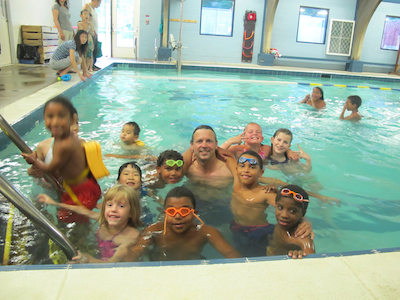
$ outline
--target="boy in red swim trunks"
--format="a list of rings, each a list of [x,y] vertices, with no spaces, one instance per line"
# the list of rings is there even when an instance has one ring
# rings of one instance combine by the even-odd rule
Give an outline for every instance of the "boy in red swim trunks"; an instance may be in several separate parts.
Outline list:
[[[70,129],[71,124],[75,122],[74,107],[68,99],[61,97],[56,97],[46,102],[44,109],[44,120],[46,128],[48,128],[54,138],[53,153],[53,159],[50,164],[45,164],[41,161],[37,159],[36,153],[29,154],[23,153],[22,155],[28,163],[33,165],[44,172],[53,173],[58,171],[63,179],[63,185],[66,191],[62,196],[62,203],[73,205],[80,205],[92,210],[95,206],[101,195],[101,189],[97,182],[90,172],[88,166],[84,149],[80,140]],[[87,217],[79,215],[73,212],[63,209],[58,212],[58,219],[67,223],[77,222],[88,223]]]

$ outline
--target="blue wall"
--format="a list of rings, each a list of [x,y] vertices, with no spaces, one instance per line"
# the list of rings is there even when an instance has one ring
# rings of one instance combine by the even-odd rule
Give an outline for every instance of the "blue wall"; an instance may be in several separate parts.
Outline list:
[[[188,48],[182,50],[182,59],[188,61],[216,62],[231,63],[241,63],[241,58],[244,30],[244,15],[246,10],[251,10],[256,11],[257,17],[254,41],[253,64],[257,64],[257,57],[261,44],[264,8],[264,0],[257,0],[235,1],[233,32],[233,37],[200,35],[200,26],[201,0],[188,0],[184,2],[183,19],[196,20],[198,23],[183,23],[183,34],[182,36],[183,46]],[[170,18],[180,19],[180,1],[175,0],[171,0]],[[179,40],[179,22],[170,22],[170,33],[174,34],[175,40]],[[173,57],[176,59],[176,52]]]
[[[324,44],[298,43],[296,40],[300,5],[329,9],[328,28],[331,19],[354,20],[356,11],[357,0],[280,0],[276,12],[272,34],[271,48],[277,48],[283,57],[274,61],[276,65],[282,65],[298,67],[311,67],[344,70],[346,61],[350,57],[344,56],[326,55],[327,40]],[[185,0],[184,3],[183,19],[196,20],[198,23],[183,23],[183,46],[188,48],[182,50],[182,60],[187,61],[195,61],[220,63],[239,63],[245,65],[247,63],[241,63],[241,54],[244,30],[243,25],[244,14],[246,10],[255,10],[257,14],[254,42],[253,64],[257,64],[257,56],[260,52],[262,40],[263,18],[265,7],[265,0],[236,0],[234,16],[233,37],[224,37],[200,35],[201,0]],[[365,36],[362,52],[361,62],[387,64],[391,66],[375,66],[367,65],[365,70],[374,71],[389,72],[393,67],[397,55],[396,51],[381,50],[380,46],[383,30],[385,15],[400,16],[400,3],[382,2],[372,18]],[[140,59],[154,59],[154,38],[160,39],[159,28],[161,20],[162,0],[146,0],[141,2],[140,53]],[[180,19],[180,0],[170,0],[170,18]],[[170,22],[169,32],[174,34],[175,40],[179,40],[179,22]],[[145,15],[150,15],[150,25],[145,25]],[[177,52],[173,51],[172,57],[176,60]]]
[[[143,59],[147,59],[154,60],[155,56],[155,39],[157,39],[157,47],[160,47],[160,36],[159,29],[161,21],[162,7],[162,0],[146,0],[140,2],[140,19],[139,42],[139,58]],[[149,24],[146,24],[146,19],[149,19]],[[148,15],[150,17],[145,17]]]

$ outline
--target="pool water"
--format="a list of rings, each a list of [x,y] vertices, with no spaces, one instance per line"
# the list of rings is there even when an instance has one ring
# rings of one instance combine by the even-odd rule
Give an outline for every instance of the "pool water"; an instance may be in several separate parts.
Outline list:
[[[400,238],[400,184],[398,180],[400,172],[400,91],[323,86],[327,108],[321,112],[304,105],[297,104],[312,90],[312,86],[300,85],[296,82],[374,86],[379,87],[397,87],[394,83],[329,79],[302,78],[298,77],[237,74],[197,71],[184,71],[179,78],[174,70],[157,70],[112,68],[104,71],[100,77],[78,93],[72,100],[79,113],[80,123],[80,137],[86,140],[97,140],[102,144],[102,153],[125,153],[119,146],[119,133],[124,123],[130,121],[136,121],[141,128],[140,137],[149,148],[148,152],[156,156],[164,150],[173,149],[182,152],[188,148],[193,130],[199,125],[206,124],[212,126],[216,132],[219,143],[239,134],[249,122],[256,122],[262,127],[265,144],[270,143],[270,138],[278,128],[288,128],[293,132],[292,150],[297,150],[297,143],[312,157],[313,174],[324,187],[319,193],[342,200],[340,205],[324,203],[312,197],[306,216],[314,223],[316,253],[340,252],[393,247],[398,247]],[[210,225],[217,226],[229,241],[230,235],[228,222],[232,219],[229,210],[230,190],[223,190],[214,199],[198,193],[199,212]],[[33,196],[31,180],[26,174],[27,165],[13,144],[1,153],[0,171],[28,197],[36,201]],[[348,95],[358,95],[364,100],[359,110],[364,117],[359,123],[345,122],[338,119]],[[119,166],[128,160],[110,158],[103,160],[112,175],[99,181],[103,190],[115,184]],[[30,147],[35,148],[38,142],[50,137],[41,123],[24,137]],[[291,180],[279,171],[266,170],[264,176],[279,178],[284,181]],[[158,207],[150,197],[142,202],[149,207],[154,215],[158,215]],[[269,221],[275,224],[274,207],[267,210]],[[207,258],[220,257],[207,247]],[[158,192],[162,197],[174,186],[170,186]],[[179,185],[188,184],[185,179]]]

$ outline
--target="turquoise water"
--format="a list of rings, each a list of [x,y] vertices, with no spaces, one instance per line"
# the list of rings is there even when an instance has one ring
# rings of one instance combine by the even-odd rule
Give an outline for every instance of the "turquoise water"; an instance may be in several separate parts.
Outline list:
[[[124,153],[118,145],[120,129],[125,122],[136,121],[141,127],[140,137],[149,147],[149,152],[156,155],[169,148],[182,152],[188,148],[192,132],[197,125],[206,124],[213,127],[221,144],[229,138],[238,135],[249,121],[258,123],[262,128],[266,144],[277,128],[289,128],[293,133],[292,149],[297,150],[297,142],[312,157],[313,173],[324,188],[320,193],[324,195],[339,198],[341,205],[330,205],[313,198],[306,215],[313,223],[317,253],[339,252],[394,247],[399,247],[400,233],[400,184],[398,180],[400,172],[400,92],[394,91],[353,88],[323,87],[327,106],[324,111],[316,111],[305,105],[297,104],[307,93],[311,93],[312,87],[292,83],[304,82],[331,84],[362,85],[380,87],[396,87],[396,85],[383,82],[321,79],[286,76],[272,76],[186,71],[179,78],[174,70],[144,70],[111,69],[72,99],[79,113],[81,128],[80,136],[86,140],[96,139],[101,143],[103,153]],[[200,214],[213,225],[218,227],[229,240],[229,197],[231,190],[218,192],[217,200],[203,194],[199,195]],[[26,195],[32,199],[31,178],[20,175],[26,173],[27,166],[21,158],[17,149],[12,145],[1,153],[0,171]],[[348,95],[358,94],[364,100],[359,112],[365,116],[359,124],[337,120]],[[99,182],[103,189],[112,186],[115,182],[119,166],[128,160],[114,159],[104,159],[111,176]],[[36,147],[37,143],[49,137],[42,122],[24,137],[30,147]],[[278,178],[285,181],[291,180],[278,171],[266,170],[265,176]],[[150,198],[143,201],[158,215],[157,206]],[[268,208],[268,221],[276,223],[273,208]],[[214,252],[206,248],[207,258],[218,257]],[[158,192],[162,197],[172,187]]]

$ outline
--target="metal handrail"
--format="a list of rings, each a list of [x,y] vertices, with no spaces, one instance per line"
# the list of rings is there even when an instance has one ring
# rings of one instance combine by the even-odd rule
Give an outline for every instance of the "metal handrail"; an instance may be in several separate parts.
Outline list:
[[[29,201],[25,197],[4,177],[0,173],[0,192],[12,203],[27,217],[36,225],[42,230],[62,249],[69,260],[70,260],[75,256],[79,254],[76,249],[66,236],[62,233]]]
[[[9,138],[22,152],[27,153],[29,154],[33,152],[29,147],[22,139],[18,134],[2,116],[0,113],[0,127],[3,131]],[[43,173],[43,176],[52,186],[59,194],[63,192],[64,192],[63,186],[58,181],[53,175],[45,173]]]

